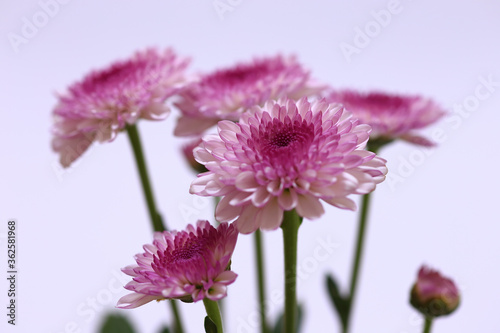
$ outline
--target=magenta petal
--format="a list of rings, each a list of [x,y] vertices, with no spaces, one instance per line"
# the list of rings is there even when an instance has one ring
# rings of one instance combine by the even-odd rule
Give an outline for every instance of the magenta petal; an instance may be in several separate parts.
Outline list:
[[[193,301],[199,301],[213,293],[210,297],[219,299],[223,296],[219,287],[213,287],[217,284],[224,285],[230,285],[238,276],[234,273],[226,270],[236,244],[238,233],[234,225],[222,223],[216,228],[207,221],[201,220],[195,225],[189,225],[184,231],[155,232],[153,244],[143,246],[146,252],[135,256],[139,266],[135,265],[128,266],[122,270],[135,278],[124,287],[135,292],[121,298],[117,306],[123,308],[132,308],[140,306],[154,299],[172,299],[193,297]]]

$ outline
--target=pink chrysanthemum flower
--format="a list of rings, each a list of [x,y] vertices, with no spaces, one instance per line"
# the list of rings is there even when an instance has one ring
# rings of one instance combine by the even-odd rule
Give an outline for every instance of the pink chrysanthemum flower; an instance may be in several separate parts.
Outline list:
[[[218,123],[219,135],[207,135],[200,146],[194,150],[195,158],[210,171],[199,175],[192,184],[189,192],[204,196],[223,196],[216,209],[216,218],[220,221],[235,221],[240,233],[250,233],[257,229],[270,230],[278,228],[281,224],[284,211],[295,209],[300,216],[311,219],[317,218],[325,212],[319,199],[337,207],[354,210],[357,205],[346,196],[353,194],[365,194],[374,190],[375,185],[383,181],[387,171],[384,160],[363,149],[369,137],[370,125],[360,124],[338,104],[329,104],[324,100],[309,103],[306,97],[297,102],[290,100],[270,101],[262,107],[255,107],[241,116],[239,123],[224,120]]]
[[[455,284],[451,279],[442,276],[439,272],[422,265],[418,273],[418,278],[411,291],[411,296],[410,303],[418,310],[427,316],[435,317],[437,316],[446,315],[452,312],[458,307],[460,300],[460,295],[458,289]]]
[[[226,223],[220,224],[217,229],[210,225],[208,221],[199,220],[196,227],[188,224],[187,231],[155,232],[153,244],[144,245],[145,253],[135,255],[137,265],[126,266],[122,271],[134,279],[124,287],[133,292],[121,298],[118,302],[117,307],[122,308],[136,308],[153,300],[174,299],[181,299],[185,301],[198,301],[206,298],[215,301],[227,296],[227,286],[235,281],[237,274],[229,270],[230,260],[236,244],[238,234],[235,227]]]
[[[175,105],[183,112],[173,133],[178,136],[200,135],[220,120],[228,120],[237,121],[242,112],[255,105],[263,105],[266,101],[283,97],[295,99],[317,95],[327,87],[312,82],[310,75],[297,61],[294,57],[279,56],[257,59],[248,63],[241,63],[229,68],[223,69],[201,77],[198,81],[187,85],[180,93],[181,100]]]
[[[119,131],[123,130],[127,124],[134,124],[139,118],[151,120],[162,120],[169,114],[169,109],[164,103],[166,99],[176,93],[184,79],[184,71],[188,64],[188,60],[177,56],[172,50],[168,49],[161,53],[153,49],[136,53],[133,57],[125,61],[116,62],[105,69],[91,72],[81,81],[70,86],[66,94],[59,96],[59,102],[53,111],[55,124],[53,128],[54,138],[52,142],[53,149],[60,154],[60,162],[66,168],[79,157],[95,141],[103,142],[113,140]]]
[[[427,146],[432,146],[435,144],[424,137],[414,133],[414,130],[423,128],[439,120],[446,112],[433,101],[419,96],[410,96],[394,95],[378,92],[362,93],[350,90],[344,90],[340,91],[332,91],[326,99],[330,102],[342,103],[346,109],[363,122],[368,124],[372,127],[371,138],[373,141],[379,139],[386,142],[396,139],[401,139],[418,145]]]

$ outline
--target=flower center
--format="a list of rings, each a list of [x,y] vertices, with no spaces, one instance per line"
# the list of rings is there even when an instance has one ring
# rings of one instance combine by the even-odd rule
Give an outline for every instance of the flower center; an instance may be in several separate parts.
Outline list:
[[[378,105],[381,107],[386,107],[397,108],[403,106],[405,103],[405,99],[402,98],[397,96],[388,96],[384,94],[378,93],[372,93],[366,96],[366,101],[364,101],[370,105],[374,105],[372,104]]]
[[[93,92],[98,91],[104,86],[110,85],[111,86],[117,84],[117,82],[122,82],[128,78],[126,77],[131,75],[132,66],[124,64],[115,64],[114,66],[104,71],[98,72],[90,77],[82,84],[82,88],[87,92]]]
[[[205,79],[205,84],[206,84],[215,88],[219,87],[228,88],[233,88],[236,86],[250,84],[269,75],[270,69],[266,64],[255,64],[253,65],[241,65],[236,68],[227,70],[223,70],[215,73],[211,76]]]
[[[348,93],[343,96],[342,102],[348,110],[352,108],[352,111],[370,113],[392,113],[396,110],[405,110],[409,108],[411,103],[409,99],[398,96],[389,95],[381,93],[374,92],[368,94],[362,95],[354,93]]]
[[[247,69],[245,68],[241,68],[243,69],[237,69],[229,71],[227,71],[223,77],[223,78],[227,80],[228,83],[236,83],[245,81],[254,76],[255,72]]]
[[[169,262],[173,264],[190,261],[198,258],[202,256],[203,250],[203,244],[200,242],[196,243],[192,242],[194,243],[187,244],[183,247],[174,249],[170,255]]]
[[[286,130],[275,134],[276,135],[270,140],[270,144],[273,145],[278,148],[286,147],[290,145],[296,139],[297,135],[297,134],[291,131],[286,131]]]
[[[310,158],[308,156],[315,137],[315,129],[314,125],[304,120],[296,119],[292,122],[289,117],[282,121],[275,119],[268,122],[264,122],[260,124],[258,132],[254,132],[252,136],[253,145],[257,154],[257,168],[269,166],[275,171],[278,176],[288,179],[295,179],[304,163]]]
[[[203,261],[205,254],[207,245],[205,241],[197,237],[193,237],[176,244],[173,250],[166,249],[165,251],[157,253],[152,264],[153,269],[161,276],[166,276],[170,274],[169,272],[173,272],[184,269],[183,267],[190,266],[195,266],[204,265],[199,260]]]
[[[294,122],[288,121],[284,123],[274,119],[273,122],[261,125],[259,138],[262,155],[271,158],[275,156],[281,158],[286,156],[291,153],[307,152],[310,145],[314,137],[314,125],[308,123],[304,121],[297,120]]]

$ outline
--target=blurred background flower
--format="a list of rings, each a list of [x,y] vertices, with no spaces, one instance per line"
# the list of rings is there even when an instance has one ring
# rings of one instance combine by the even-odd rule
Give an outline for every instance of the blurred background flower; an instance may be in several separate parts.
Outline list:
[[[257,58],[250,62],[237,64],[208,74],[202,75],[199,80],[188,85],[180,92],[181,100],[175,104],[181,112],[175,131],[177,136],[199,135],[214,125],[220,120],[228,120],[237,121],[242,112],[255,105],[263,105],[267,100],[287,97],[295,99],[317,95],[327,87],[317,84],[311,79],[309,71],[304,69],[300,63],[292,56],[286,57],[278,55],[273,57]]]
[[[157,120],[165,119],[170,109],[165,105],[165,101],[175,93],[184,81],[184,72],[188,64],[187,59],[178,57],[171,48],[162,52],[152,49],[136,53],[128,60],[118,61],[104,69],[91,72],[82,81],[74,83],[68,88],[68,92],[59,96],[59,102],[53,111],[54,117],[54,138],[52,142],[53,149],[60,154],[60,162],[66,168],[82,154],[95,141],[101,142],[114,140],[119,131],[124,129],[127,124],[134,124],[138,119]]]
[[[362,122],[368,124],[372,127],[371,140],[387,143],[396,139],[401,139],[418,145],[427,146],[432,146],[435,144],[423,136],[416,133],[416,130],[422,129],[436,122],[445,115],[445,111],[432,100],[418,96],[390,94],[381,92],[367,92],[365,93],[352,90],[333,90],[328,94],[327,99],[330,102],[342,103],[344,107]]]

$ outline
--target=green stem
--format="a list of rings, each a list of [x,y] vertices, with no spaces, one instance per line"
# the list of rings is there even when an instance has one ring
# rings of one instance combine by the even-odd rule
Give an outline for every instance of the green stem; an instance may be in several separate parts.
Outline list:
[[[184,329],[180,315],[177,305],[177,301],[173,300],[171,300],[169,301],[172,312],[174,316],[174,332],[177,333],[183,333],[184,331]]]
[[[127,133],[132,147],[143,190],[147,205],[150,218],[154,231],[158,231],[161,232],[167,230],[160,215],[157,210],[148,173],[142,146],[137,126],[134,124],[126,126]],[[183,333],[184,331],[178,308],[175,301],[169,301],[170,305],[175,321],[175,333]]]
[[[220,312],[222,317],[225,318],[225,303],[224,299],[226,298],[223,298],[218,301],[219,310]],[[214,213],[217,206],[221,199],[221,197],[217,196],[214,197]],[[220,225],[220,222],[216,220],[215,221],[216,226]]]
[[[137,127],[134,123],[133,125],[127,125],[126,128],[134,154],[138,170],[140,177],[144,195],[146,200],[148,210],[153,227],[154,231],[165,231],[166,229],[158,212],[155,202],[149,177],[143,152],[140,138]]]
[[[431,332],[431,328],[433,319],[432,317],[427,317],[426,315],[425,319],[425,323],[423,333],[429,333]]]
[[[366,226],[367,218],[371,194],[367,194],[362,197],[362,202],[359,223],[357,239],[357,243],[354,262],[352,269],[351,281],[350,288],[350,294],[351,302],[355,295],[358,280],[360,264],[361,264],[361,257],[363,250],[366,231]]]
[[[366,232],[367,219],[371,195],[370,196],[370,192],[362,197],[362,201],[359,221],[357,238],[354,262],[352,268],[350,287],[350,291],[348,299],[348,306],[347,317],[345,325],[342,332],[347,333],[349,328],[351,313],[352,315],[353,301],[354,301],[357,289],[362,254],[364,245],[364,241]]]
[[[283,333],[296,333],[297,319],[296,277],[297,261],[297,252],[298,230],[302,220],[295,210],[284,212],[284,217],[281,227],[283,231],[284,247],[284,255],[285,303],[285,308],[283,322]]]
[[[258,292],[259,306],[260,310],[261,330],[262,333],[268,333],[269,329],[266,318],[265,293],[264,265],[263,252],[262,237],[260,230],[258,230],[254,233],[254,237],[255,253],[257,270]]]
[[[221,316],[219,309],[219,307],[216,301],[213,301],[207,298],[204,298],[203,301],[207,314],[207,315],[217,327],[217,332],[219,333],[223,333],[222,317]]]
[[[347,301],[348,308],[345,323],[342,332],[347,333],[349,329],[351,315],[359,278],[359,274],[362,256],[365,240],[366,228],[371,196],[371,192],[362,197],[362,201],[361,206],[358,224],[358,231],[356,243],[355,256],[351,272],[350,291]],[[375,153],[378,151],[383,144],[370,145],[370,141],[369,141],[366,149]]]

